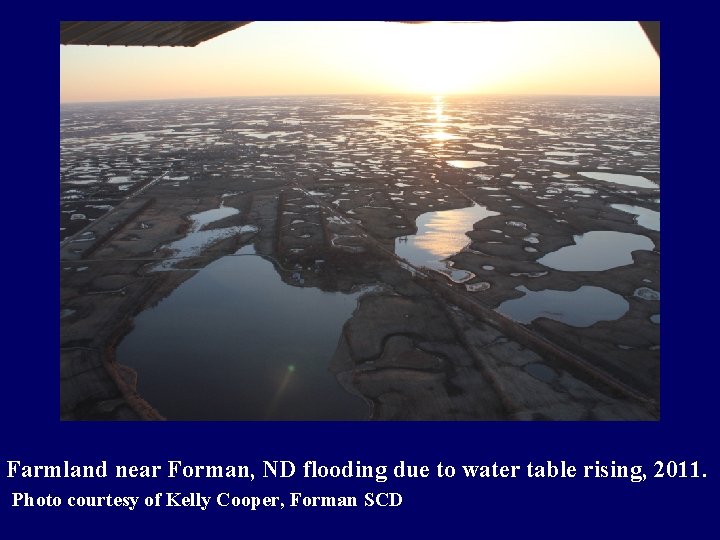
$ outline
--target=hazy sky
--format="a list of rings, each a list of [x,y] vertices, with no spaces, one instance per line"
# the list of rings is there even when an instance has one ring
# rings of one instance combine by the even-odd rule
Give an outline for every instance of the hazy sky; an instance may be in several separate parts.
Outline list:
[[[61,102],[255,95],[398,93],[446,94],[459,93],[582,94],[659,95],[659,59],[636,21],[624,22],[569,22],[435,23],[416,25],[376,22],[256,22],[191,48],[60,46]]]

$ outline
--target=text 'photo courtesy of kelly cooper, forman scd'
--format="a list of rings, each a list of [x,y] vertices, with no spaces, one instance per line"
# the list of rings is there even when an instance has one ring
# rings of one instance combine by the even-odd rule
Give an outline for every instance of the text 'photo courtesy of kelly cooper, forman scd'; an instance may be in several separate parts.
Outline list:
[[[489,479],[550,479],[585,480],[610,479],[638,483],[653,479],[702,479],[707,477],[697,461],[658,461],[648,464],[623,464],[614,461],[575,465],[567,462],[546,460],[521,464],[483,464],[457,465],[440,462],[433,465],[412,464],[401,461],[393,465],[372,465],[350,460],[343,464],[321,464],[313,460],[297,463],[286,460],[264,461],[257,465],[200,465],[171,460],[162,465],[130,465],[108,464],[105,460],[96,465],[81,465],[68,462],[52,465],[27,464],[17,460],[5,461],[5,476],[9,479],[22,481],[22,489],[10,493],[11,507],[115,507],[133,510],[139,507],[185,507],[206,510],[211,507],[256,510],[265,508],[340,507],[369,507],[390,508],[413,502],[392,486],[405,479],[445,479],[449,482]],[[32,480],[54,478],[67,482],[82,478],[159,479],[199,479],[208,481],[204,492],[160,491],[128,495],[125,488],[122,494],[92,494],[64,497],[51,493],[32,492]],[[312,495],[290,490],[280,492],[279,484],[271,484],[279,489],[276,494],[260,495],[251,483],[260,483],[278,479],[290,482],[299,479],[327,479],[327,493]],[[343,480],[363,479],[392,488],[358,493],[344,491]],[[238,489],[227,491],[225,482],[221,490],[214,490],[213,482],[221,479],[234,479],[239,481]]]

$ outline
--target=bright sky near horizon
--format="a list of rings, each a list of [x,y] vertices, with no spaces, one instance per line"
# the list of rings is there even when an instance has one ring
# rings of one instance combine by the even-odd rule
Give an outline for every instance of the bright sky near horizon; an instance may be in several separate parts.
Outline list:
[[[433,23],[418,25],[381,22],[256,22],[191,48],[60,46],[60,102],[108,101],[232,96],[393,93],[446,94],[472,94],[493,93],[528,94],[660,95],[660,60],[637,22],[515,22],[499,23]]]

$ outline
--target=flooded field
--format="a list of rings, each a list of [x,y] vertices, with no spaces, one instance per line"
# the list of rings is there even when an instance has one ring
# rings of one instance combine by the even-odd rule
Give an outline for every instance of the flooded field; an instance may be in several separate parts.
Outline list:
[[[453,263],[448,258],[460,252],[469,245],[469,239],[466,235],[467,231],[472,230],[474,224],[485,218],[499,214],[488,210],[482,205],[475,204],[467,208],[424,213],[416,219],[417,234],[396,238],[395,252],[399,257],[415,265],[438,271],[448,276],[452,281],[462,282],[474,277],[473,273],[453,268]]]
[[[328,359],[332,357],[343,325],[355,309],[359,293],[334,293],[285,284],[274,270],[271,263],[254,254],[254,249],[243,248],[238,254],[221,258],[205,267],[156,306],[140,314],[135,321],[135,328],[118,347],[118,356],[143,375],[138,384],[139,392],[170,418],[210,420],[269,419],[359,419],[369,416],[368,408],[361,398],[345,392],[328,369]]]
[[[512,419],[545,420],[657,419],[659,412],[660,268],[659,197],[659,102],[658,98],[341,96],[257,98],[63,105],[61,109],[61,306],[61,414],[63,418],[206,420]]]

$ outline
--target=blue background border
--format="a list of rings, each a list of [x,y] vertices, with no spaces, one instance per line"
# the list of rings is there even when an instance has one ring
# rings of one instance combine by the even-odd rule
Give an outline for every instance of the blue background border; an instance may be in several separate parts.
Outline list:
[[[253,9],[247,19],[568,19],[662,19],[662,146],[663,292],[661,421],[648,423],[472,423],[61,423],[58,419],[58,145],[58,21],[62,19],[138,19],[171,19],[162,7],[123,2],[122,13],[76,2],[55,18],[9,13],[6,20],[5,114],[4,287],[2,426],[0,437],[0,526],[5,532],[19,526],[29,536],[70,534],[105,538],[159,535],[267,535],[356,536],[492,534],[514,537],[532,533],[558,537],[650,536],[680,525],[686,537],[706,536],[717,499],[716,392],[718,369],[714,346],[715,270],[708,254],[717,243],[714,203],[718,197],[714,155],[714,98],[707,70],[712,63],[702,55],[713,34],[698,21],[659,13],[654,2],[629,10],[624,3],[604,3],[602,15],[534,5],[511,15],[477,7],[451,13],[364,4],[363,13],[328,13],[321,8],[269,6],[266,14]],[[332,465],[358,459],[367,464],[397,464],[400,460],[417,465],[502,463],[513,464],[563,459],[576,466],[596,461],[644,465],[648,473],[654,460],[699,461],[707,479],[653,479],[636,484],[620,479],[466,480],[461,478],[387,481],[270,480],[252,483],[222,480],[20,480],[4,478],[9,458],[35,464],[75,463],[164,464],[171,458],[194,464],[260,464],[262,459],[315,460]],[[253,494],[284,494],[294,490],[316,495],[361,494],[367,491],[400,491],[405,503],[397,509],[313,509],[273,511],[170,509],[26,509],[9,507],[12,491],[60,495],[150,494],[160,491]],[[227,10],[215,13],[208,9],[200,15],[191,10],[172,12],[172,19],[227,19]]]

